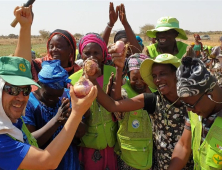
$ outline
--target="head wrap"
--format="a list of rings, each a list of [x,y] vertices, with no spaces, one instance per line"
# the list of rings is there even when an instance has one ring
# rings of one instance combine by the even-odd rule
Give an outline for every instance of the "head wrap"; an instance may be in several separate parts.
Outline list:
[[[109,58],[110,60],[110,56],[108,56],[108,51],[107,46],[105,42],[99,34],[95,33],[89,33],[87,34],[80,39],[79,44],[79,54],[81,55],[84,48],[87,44],[92,43],[96,43],[101,47],[104,60],[104,64]]]
[[[197,37],[199,41],[200,40],[201,40],[200,36],[198,35],[200,34],[194,34],[194,38]]]
[[[76,41],[72,34],[65,30],[57,29],[51,33],[47,43],[47,52],[48,54],[46,56],[46,60],[52,60],[52,58],[49,53],[49,45],[50,41],[52,38],[53,37],[58,34],[62,36],[62,37],[66,39],[70,46],[72,50],[72,52],[69,57],[69,63],[70,67],[65,69],[69,72],[72,70],[73,70],[74,64],[76,53]]]
[[[60,60],[52,60],[50,61],[44,61],[42,64],[42,68],[38,75],[39,81],[44,84],[45,84],[51,88],[56,89],[62,89],[66,87],[68,82],[69,84],[71,81],[72,80],[68,79],[69,76],[67,71],[61,66]]]
[[[123,38],[127,38],[126,31],[124,30],[120,30],[122,31],[119,31],[115,34],[114,39],[114,43],[119,40]]]
[[[149,57],[141,53],[136,53],[132,55],[128,58],[127,66],[128,64],[128,71],[130,71],[140,69],[140,66],[143,61],[147,58]]]
[[[136,36],[136,38],[138,42],[141,46],[143,45],[143,41],[140,36]]]
[[[13,137],[17,139],[18,140],[23,142],[23,136],[22,131],[18,129],[18,128],[14,126],[9,118],[6,114],[3,108],[2,103],[2,98],[3,88],[5,84],[5,82],[0,76],[0,134],[8,134]]]
[[[210,74],[206,68],[204,63],[200,60],[196,58],[186,57],[185,56],[182,60],[182,64],[178,69],[176,73],[177,79],[178,79],[177,86],[177,93],[179,97],[186,97],[193,96],[206,92],[211,89],[216,85],[216,78]]]

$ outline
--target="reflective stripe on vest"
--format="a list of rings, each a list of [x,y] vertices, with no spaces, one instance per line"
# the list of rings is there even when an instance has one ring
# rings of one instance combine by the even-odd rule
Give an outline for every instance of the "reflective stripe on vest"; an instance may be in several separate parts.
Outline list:
[[[218,115],[211,127],[203,143],[200,145],[201,140],[202,128],[202,122],[200,118],[195,113],[189,112],[189,116],[191,124],[192,136],[192,142],[193,156],[195,165],[194,169],[197,170],[221,170],[222,168],[222,129],[221,125],[222,123],[222,119],[221,115]]]
[[[181,59],[184,54],[186,53],[186,49],[188,45],[182,42],[178,41],[177,42],[177,47],[179,51],[175,56],[180,59]],[[160,53],[161,55],[161,53],[157,51],[157,43],[147,46],[147,48],[149,52],[150,57],[153,58],[157,57]]]
[[[148,115],[147,111],[141,109],[139,110],[138,110],[126,113],[125,114],[123,119],[119,121],[119,129],[117,133],[117,138],[118,142],[121,152],[120,156],[123,161],[130,166],[137,169],[149,169],[152,165],[153,142],[152,137],[152,128],[149,116]],[[128,98],[131,98],[137,95],[138,95],[131,87],[128,80],[127,81],[122,87],[123,88],[127,91]]]
[[[97,149],[102,150],[100,149],[105,149],[107,146],[112,147],[115,145],[116,141],[116,134],[118,126],[117,125],[112,119],[112,114],[100,105],[98,104],[96,100],[95,99],[90,108],[91,112],[91,113],[86,123],[88,126],[88,130],[86,134],[81,138],[81,142],[80,146]],[[116,71],[115,67],[104,65],[104,71],[103,90],[106,91],[107,85],[109,81],[110,76],[112,72],[115,73]],[[82,69],[80,70],[69,77],[71,80],[71,84],[75,84],[79,79],[82,75],[83,71]]]

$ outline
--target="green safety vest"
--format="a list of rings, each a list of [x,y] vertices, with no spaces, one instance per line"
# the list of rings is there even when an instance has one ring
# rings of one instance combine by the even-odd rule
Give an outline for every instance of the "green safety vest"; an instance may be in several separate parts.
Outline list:
[[[119,121],[119,129],[117,133],[117,138],[120,151],[120,156],[123,161],[130,166],[137,169],[147,169],[151,168],[152,164],[153,145],[152,134],[152,126],[147,111],[141,109],[139,110],[133,111],[126,113],[125,114],[123,119]],[[131,98],[137,95],[138,95],[131,87],[128,80],[127,81],[122,87],[123,88],[127,91],[128,97]]]
[[[76,49],[76,53],[75,60],[77,60],[77,57],[79,53],[78,49]]]
[[[192,138],[193,160],[194,158],[194,170],[221,170],[222,168],[222,125],[221,127],[222,121],[222,116],[220,113],[217,117],[209,130],[209,131],[203,143],[200,145],[201,141],[202,127],[202,121],[198,119],[200,118],[195,113],[189,112],[189,116],[191,124]]]
[[[34,146],[38,148],[38,145],[36,140],[29,131],[26,126],[21,116],[22,123],[23,122],[22,126],[22,130],[25,134],[27,137],[28,143],[32,146]],[[12,136],[8,134],[7,133],[8,136],[15,140],[18,140]],[[20,170],[22,169],[17,169]]]
[[[100,107],[96,100],[94,100],[91,107],[90,108],[91,112],[90,117],[87,121],[86,124],[88,125],[88,129],[86,134],[81,138],[81,142],[80,146],[97,149],[101,150],[106,148],[107,146],[112,147],[115,145],[116,141],[116,133],[118,128],[117,123],[115,123],[112,119],[112,114],[100,105]],[[111,66],[104,65],[104,71],[103,90],[106,91],[107,85],[108,84],[111,73],[112,72],[116,72],[115,68]],[[74,85],[79,79],[82,75],[83,71],[82,69],[80,70],[69,77],[71,80],[71,84]]]
[[[175,56],[180,59],[181,59],[184,54],[186,53],[186,49],[188,45],[182,42],[178,41],[177,42],[177,47],[179,51]],[[149,52],[150,57],[153,58],[154,58],[161,54],[161,53],[157,51],[157,43],[147,46],[147,48]]]
[[[212,51],[213,46],[212,48],[212,46],[207,46],[207,48],[209,52],[210,55]]]
[[[23,122],[21,131],[22,130],[25,134],[27,137],[28,143],[32,146],[34,146],[38,148],[37,140],[34,138],[27,128],[25,124],[23,119],[22,118],[21,116],[22,123]],[[12,136],[8,134],[6,134],[12,138],[12,139],[17,140],[17,139]]]

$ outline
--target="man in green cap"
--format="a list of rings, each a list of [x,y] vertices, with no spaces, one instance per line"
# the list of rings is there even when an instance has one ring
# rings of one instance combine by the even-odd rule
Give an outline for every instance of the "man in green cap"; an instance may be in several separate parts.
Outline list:
[[[20,43],[21,40],[26,40],[31,37],[31,34],[28,36],[24,36],[28,33],[31,33],[31,25],[32,20],[31,11],[31,6],[29,7],[16,7],[14,11],[17,20],[21,26],[18,46],[16,47],[15,55],[25,55],[26,59],[19,57],[11,57],[7,56],[0,57],[0,169],[56,169],[61,160],[73,139],[75,133],[84,113],[85,113],[92,104],[92,101],[96,98],[97,92],[96,88],[92,87],[91,91],[86,97],[79,99],[75,96],[73,87],[70,87],[70,94],[72,102],[72,111],[64,127],[65,130],[62,130],[52,142],[43,150],[37,148],[38,146],[35,140],[25,125],[21,117],[24,113],[31,89],[31,85],[40,86],[32,80],[31,69],[31,65],[29,61],[31,61],[31,53],[27,49],[27,53],[21,50],[20,45],[31,46],[31,39]],[[60,112],[62,114],[66,113]]]
[[[152,58],[154,58],[163,53],[168,53],[173,55],[180,59],[186,53],[186,49],[188,45],[182,42],[178,41],[176,41],[176,37],[181,39],[186,40],[188,39],[184,30],[180,28],[179,27],[179,22],[176,18],[170,17],[163,17],[159,19],[158,20],[155,29],[149,30],[147,32],[147,36],[152,38],[156,38],[157,42],[157,43],[144,47],[143,53]]]

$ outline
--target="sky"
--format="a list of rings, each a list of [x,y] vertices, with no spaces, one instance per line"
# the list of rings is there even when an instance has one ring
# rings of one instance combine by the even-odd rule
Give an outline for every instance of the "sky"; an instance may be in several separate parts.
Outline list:
[[[155,25],[159,17],[168,16],[176,17],[180,23],[180,28],[192,31],[222,31],[222,19],[221,15],[222,11],[222,0],[213,1],[211,0],[206,1],[198,0],[176,0],[172,1],[162,0],[163,1],[157,0],[154,1],[150,0],[113,0],[114,6],[120,5],[122,2],[125,6],[127,19],[135,33],[139,33],[141,27],[147,24],[151,24]],[[76,33],[85,34],[89,32],[94,32],[101,33],[105,28],[109,19],[109,0],[99,0],[101,1],[90,0],[36,0],[33,5],[34,17],[34,21],[32,27],[32,35],[39,35],[39,30],[43,30],[52,32],[56,29],[64,29],[74,34]],[[19,25],[14,28],[9,25],[14,20],[13,9],[27,1],[15,0],[0,0],[0,35],[19,34]],[[118,30],[123,29],[122,23],[118,20],[114,25],[113,30]]]

